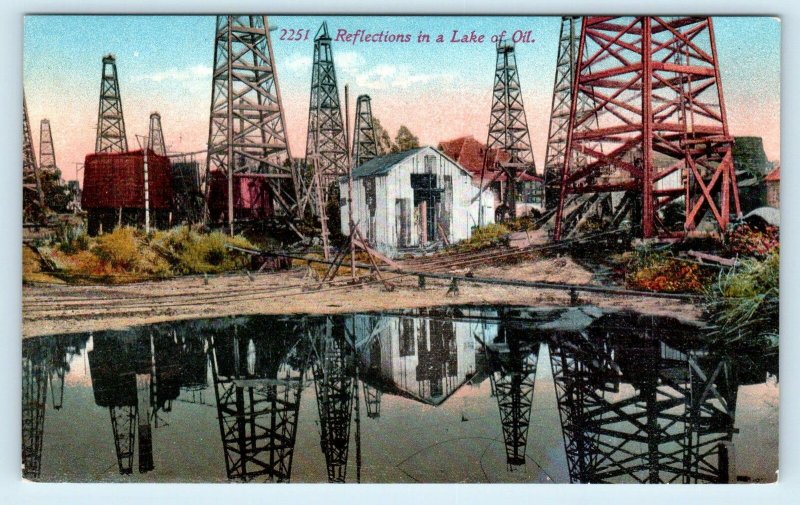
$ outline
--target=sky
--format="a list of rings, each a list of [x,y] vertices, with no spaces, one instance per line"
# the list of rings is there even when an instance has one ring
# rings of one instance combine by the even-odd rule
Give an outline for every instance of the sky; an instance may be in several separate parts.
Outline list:
[[[542,171],[546,147],[560,24],[560,17],[336,16],[270,16],[275,60],[293,157],[304,154],[314,34],[325,19],[328,23],[342,102],[345,84],[349,84],[352,118],[356,95],[370,94],[373,113],[393,137],[400,125],[406,125],[426,146],[467,134],[485,142],[488,126],[495,61],[492,35],[531,32],[532,41],[516,44],[518,70],[536,164]],[[26,16],[24,26],[23,82],[37,155],[40,119],[48,118],[51,124],[57,161],[65,179],[74,179],[85,156],[94,150],[102,55],[115,54],[129,146],[136,149],[136,135],[147,135],[149,113],[159,111],[169,152],[203,151],[207,143],[215,24],[214,16]],[[729,127],[732,134],[762,136],[768,159],[780,160],[780,20],[768,17],[714,17],[714,26]],[[354,43],[335,39],[340,30],[358,31],[413,35],[410,43]],[[486,36],[484,42],[450,43],[453,31]],[[283,30],[309,30],[308,41],[280,40]],[[416,42],[420,32],[433,35],[429,44]],[[436,34],[444,34],[445,43],[435,43]]]

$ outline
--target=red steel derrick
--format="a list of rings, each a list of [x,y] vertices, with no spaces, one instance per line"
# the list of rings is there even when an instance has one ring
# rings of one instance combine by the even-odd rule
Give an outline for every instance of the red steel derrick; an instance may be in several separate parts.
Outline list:
[[[701,220],[709,213],[721,231],[725,229],[732,213],[741,216],[732,155],[733,140],[728,130],[712,20],[706,17],[593,17],[583,18],[574,82],[565,159],[561,174],[560,194],[553,239],[559,240],[570,231],[564,225],[565,201],[570,195],[608,193],[617,195],[614,222],[625,212],[644,238],[680,237],[696,229]],[[664,216],[665,205],[681,205],[685,216],[682,223],[670,223]],[[576,113],[577,103],[591,103],[592,107]]]

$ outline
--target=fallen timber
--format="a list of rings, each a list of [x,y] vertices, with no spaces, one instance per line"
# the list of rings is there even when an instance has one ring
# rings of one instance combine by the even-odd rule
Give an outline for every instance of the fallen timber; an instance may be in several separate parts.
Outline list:
[[[476,284],[483,284],[530,288],[563,291],[568,291],[573,298],[580,292],[622,296],[633,296],[694,301],[702,299],[702,295],[682,293],[665,293],[659,292],[583,284],[558,283],[543,281],[532,281],[483,277],[478,277],[471,275],[460,275],[443,271],[432,271],[411,269],[400,265],[396,267],[388,266],[379,270],[381,272],[398,274],[400,276],[417,277],[419,281],[419,286],[424,288],[426,279],[444,280],[456,285],[460,282]],[[260,256],[265,258],[274,257],[287,258],[329,265],[334,265],[333,261],[308,257],[302,254],[285,251],[266,251],[255,249],[243,248],[227,245],[229,249],[248,254]],[[370,270],[374,268],[373,264],[355,262],[357,268]],[[523,252],[531,252],[549,247],[544,246],[538,249],[531,248]]]

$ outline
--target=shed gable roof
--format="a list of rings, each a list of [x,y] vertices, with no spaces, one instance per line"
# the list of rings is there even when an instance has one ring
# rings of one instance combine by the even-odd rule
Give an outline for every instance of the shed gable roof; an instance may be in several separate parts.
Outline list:
[[[398,164],[409,157],[424,149],[424,147],[420,147],[397,153],[393,153],[374,158],[358,167],[353,170],[353,179],[384,175],[391,171],[392,167]]]

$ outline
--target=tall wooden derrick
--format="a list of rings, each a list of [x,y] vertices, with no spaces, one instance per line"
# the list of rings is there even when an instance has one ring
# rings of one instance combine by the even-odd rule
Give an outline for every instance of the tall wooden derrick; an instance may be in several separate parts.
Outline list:
[[[350,430],[354,401],[358,402],[357,393],[357,383],[353,376],[354,357],[352,348],[344,336],[344,326],[336,323],[332,318],[327,318],[325,326],[317,343],[317,358],[313,370],[314,380],[320,425],[320,443],[326,462],[329,482],[344,483],[346,477],[350,438]]]
[[[225,217],[232,234],[237,208],[249,204],[242,199],[242,187],[260,181],[266,188],[270,220],[277,218],[289,224],[296,216],[298,196],[296,190],[298,183],[295,170],[291,165],[291,155],[286,136],[284,116],[269,30],[267,16],[217,16],[210,115],[208,150],[205,183],[206,199],[227,200]],[[214,185],[212,179],[216,174],[225,178],[227,185]]]
[[[741,215],[731,151],[733,139],[729,134],[719,70],[712,19],[705,17],[645,17],[585,17],[582,22],[575,74],[554,236],[557,241],[572,230],[564,223],[565,203],[570,194],[615,194],[614,207],[605,218],[613,226],[628,218],[642,238],[675,238],[695,230],[704,216],[710,215],[720,230],[725,230],[732,214]],[[668,214],[683,213],[682,218],[668,220]],[[577,106],[588,102],[592,106],[581,112]],[[585,162],[578,163],[578,156],[585,156]]]
[[[371,107],[371,100],[369,95],[361,95],[357,97],[356,107],[354,131],[352,154],[353,166],[357,167],[373,159],[378,156],[377,135],[374,125]]]
[[[47,209],[42,183],[40,171],[33,145],[32,137],[25,96],[23,96],[23,165],[22,169],[23,179],[23,223],[28,223],[41,221],[46,217]]]
[[[47,119],[42,119],[40,123],[39,164],[42,171],[47,171],[53,173],[58,171],[52,135],[50,121]]]
[[[508,335],[506,330],[505,339],[510,351],[493,357],[496,362],[493,367],[495,369],[490,376],[491,388],[497,400],[506,452],[506,459],[509,470],[526,464],[526,450],[538,356],[537,351],[522,344],[519,340]]]
[[[290,482],[297,427],[298,415],[307,359],[307,355],[295,329],[275,323],[271,328],[272,334],[264,337],[263,331],[246,327],[234,328],[233,335],[214,335],[208,339],[220,431],[224,453],[227,478],[245,482],[254,480]]]
[[[348,150],[341,109],[330,37],[326,22],[323,22],[314,39],[314,46],[306,152],[306,158],[318,173],[323,196],[327,197],[330,188],[336,185],[337,177],[348,174]]]
[[[101,87],[97,123],[95,152],[99,153],[106,152],[114,153],[128,151],[128,147],[115,57],[109,54],[102,58],[102,66]]]
[[[572,98],[572,89],[574,78],[574,70],[576,66],[580,36],[581,17],[573,16],[562,16],[558,55],[554,81],[552,103],[544,172],[545,176],[545,207],[549,212],[557,208],[560,194],[561,173],[564,161]],[[580,95],[580,101],[577,106],[578,115],[582,115],[591,107],[586,95]],[[580,164],[585,162],[585,155],[575,161]],[[588,120],[596,122],[596,113]]]
[[[516,204],[518,200],[519,185],[525,175],[535,175],[535,165],[517,68],[514,43],[503,39],[496,45],[496,63],[490,119],[484,160],[481,172],[481,188],[489,187],[499,180],[503,188],[501,195],[500,217],[516,218]]]
[[[150,114],[148,141],[148,148],[160,156],[167,156],[166,147],[162,127],[160,114],[157,111]]]
[[[731,442],[734,426],[737,384],[731,363],[724,359],[698,356],[689,351],[678,351],[659,341],[633,346],[633,353],[607,339],[615,337],[607,332],[604,339],[580,334],[574,338],[564,335],[549,347],[570,480],[583,483],[627,482],[650,483],[711,483],[728,482],[730,478],[727,445]]]

